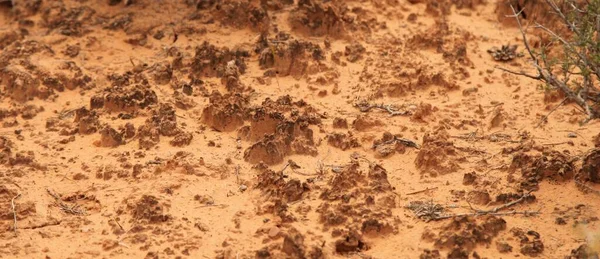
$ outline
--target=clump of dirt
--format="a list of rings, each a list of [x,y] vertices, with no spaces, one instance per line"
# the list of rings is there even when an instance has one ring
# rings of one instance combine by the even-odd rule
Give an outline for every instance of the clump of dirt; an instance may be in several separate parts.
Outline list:
[[[299,40],[291,38],[288,34],[281,32],[271,39],[264,34],[257,43],[255,50],[259,55],[259,64],[262,69],[270,69],[264,73],[269,76],[291,76],[295,78],[299,78],[307,74],[313,74],[319,71],[328,70],[318,62],[324,59],[324,52],[319,45],[308,41]],[[320,68],[315,70],[315,67]]]
[[[251,163],[256,163],[263,162],[270,165],[281,163],[288,152],[288,148],[282,140],[276,139],[275,135],[271,134],[264,137],[264,138],[250,146],[244,153],[244,159]]]
[[[362,236],[356,232],[350,232],[340,239],[335,242],[335,250],[337,253],[344,254],[355,252],[360,252],[366,250],[369,248],[366,243],[362,240]]]
[[[360,147],[361,145],[357,138],[350,133],[346,134],[342,133],[331,133],[333,134],[328,134],[327,137],[328,144],[334,147],[338,148],[342,150],[346,150],[354,148]]]
[[[416,108],[411,117],[412,120],[416,121],[425,122],[425,118],[428,117],[436,111],[438,110],[430,104],[426,103],[420,103]]]
[[[571,250],[571,254],[570,255],[565,257],[565,259],[590,259],[599,258],[600,255],[596,251],[592,251],[588,245],[586,244],[582,244],[576,249]]]
[[[30,105],[26,105],[20,109],[21,117],[24,119],[28,120],[33,118],[39,113],[44,111],[44,108],[41,106]]]
[[[600,149],[595,149],[590,152],[584,157],[582,166],[578,173],[576,177],[579,181],[596,183],[600,183]]]
[[[171,104],[161,104],[152,111],[152,115],[146,120],[146,123],[138,128],[139,148],[146,149],[153,147],[158,144],[160,140],[160,136],[174,137],[170,142],[171,145],[176,146],[182,146],[189,145],[193,137],[192,133],[185,132],[178,126],[176,112],[175,108]]]
[[[42,25],[48,28],[51,32],[55,32],[67,36],[83,36],[86,32],[84,27],[86,23],[90,23],[93,19],[96,13],[96,11],[88,6],[70,7],[59,1],[60,2],[54,2],[48,5],[44,5],[41,11]]]
[[[247,97],[238,93],[232,94],[227,94],[223,95],[217,92],[213,92],[209,99],[209,105],[205,107],[202,113],[202,122],[218,131],[232,131],[238,128],[244,124],[244,120],[247,110],[248,105],[249,105]]]
[[[285,156],[293,154],[317,155],[317,151],[315,147],[315,142],[313,138],[313,131],[309,126],[321,124],[320,117],[316,112],[315,109],[308,105],[302,100],[293,102],[290,96],[283,96],[274,101],[268,98],[262,104],[260,108],[251,109],[249,113],[250,125],[239,130],[239,134],[243,139],[252,140],[259,139],[251,146],[245,150],[244,155],[245,160],[251,163],[263,162],[270,165],[282,162]]]
[[[54,52],[51,47],[47,45],[34,40],[18,40],[7,46],[0,55],[0,69],[5,69],[11,62],[16,65],[24,61],[28,62],[29,58],[33,55],[37,53],[52,56]]]
[[[348,128],[348,124],[347,120],[342,118],[336,117],[333,121],[333,128],[340,129],[346,129]]]
[[[143,124],[145,125],[141,125],[138,129],[137,135],[139,139],[138,144],[139,142],[139,148],[142,149],[149,149],[157,145],[160,141],[160,133],[158,128],[150,124]]]
[[[179,151],[170,158],[166,159],[159,159],[159,162],[163,162],[154,171],[154,173],[169,172],[179,172],[184,174],[197,175],[204,175],[203,173],[197,172],[196,167],[203,164],[203,160],[195,159],[193,154],[189,152],[183,151]]]
[[[506,229],[506,222],[504,219],[494,216],[483,216],[478,220],[471,217],[456,217],[451,219],[451,221],[444,226],[437,235],[428,231],[424,238],[433,241],[434,241],[434,246],[438,249],[450,250],[450,254],[467,254],[475,249],[480,244],[487,245],[491,244],[492,240],[502,231]]]
[[[200,20],[208,22],[215,22],[212,20],[218,20],[222,26],[230,26],[237,29],[247,28],[258,31],[262,31],[267,30],[270,23],[270,20],[266,9],[280,9],[282,8],[281,4],[285,4],[289,5],[289,3],[274,3],[271,1],[257,1],[243,1],[237,0],[215,1],[209,1],[203,0],[201,1],[187,1],[188,5],[195,5],[197,12],[189,15],[189,20]]]
[[[511,232],[520,242],[520,253],[524,255],[534,257],[540,254],[544,251],[544,245],[541,239],[540,234],[532,230],[526,231],[519,228],[511,228]]]
[[[361,59],[363,55],[363,54],[366,50],[365,47],[358,42],[355,42],[345,47],[345,57],[346,55],[348,61],[353,63]]]
[[[178,128],[177,121],[176,110],[172,105],[168,104],[160,104],[157,108],[152,111],[151,117],[147,119],[146,124],[151,125],[158,129],[159,133],[164,136],[174,136],[181,132],[181,129]]]
[[[450,136],[444,129],[439,129],[430,133],[426,133],[423,139],[423,143],[415,160],[416,167],[423,173],[427,173],[433,176],[455,172],[460,169],[459,162],[463,159],[451,140],[450,142]]]
[[[254,30],[261,31],[268,30],[270,23],[269,17],[267,11],[255,3],[247,1],[229,0],[217,4],[215,10],[209,12],[216,18],[220,20],[223,25],[228,26],[232,26],[236,28],[242,28],[246,27]]]
[[[387,28],[386,21],[379,21],[375,11],[385,12],[384,11],[389,3],[377,3],[378,10],[373,10],[359,6],[350,6],[350,2],[338,0],[323,2],[312,0],[302,0],[297,2],[297,7],[290,12],[289,21],[293,31],[299,34],[307,36],[316,36],[318,37],[325,36],[338,39],[341,38],[348,38],[351,33],[356,33],[351,36],[361,35],[363,34],[368,35],[375,31]]]
[[[90,107],[94,109],[105,108],[103,109],[109,112],[116,112],[133,114],[140,109],[144,109],[150,106],[158,103],[158,98],[156,93],[150,86],[147,79],[142,74],[131,72],[127,72],[122,75],[115,74],[109,75],[109,79],[112,83],[112,86],[105,88],[101,93],[94,96],[90,99]]]
[[[84,107],[75,110],[75,117],[74,121],[77,125],[78,133],[84,135],[88,135],[94,133],[98,131],[100,127],[99,116],[96,111],[92,110],[91,111]]]
[[[150,67],[149,70],[155,83],[159,85],[164,85],[169,84],[173,76],[173,70],[171,65],[167,62],[159,62]]]
[[[236,64],[234,60],[228,62],[225,68],[225,70],[221,79],[221,83],[226,86],[226,88],[230,91],[238,91],[243,89],[243,86],[241,82],[239,77],[240,75],[239,69]]]
[[[12,152],[13,156],[8,157],[8,165],[11,166],[25,166],[33,168],[42,169],[44,169],[44,165],[43,167],[40,163],[38,163],[35,157],[35,153],[32,151],[20,151],[14,152],[15,151]]]
[[[42,5],[42,0],[30,0],[28,1],[11,1],[12,8],[11,12],[12,11],[15,17],[21,17],[25,18],[35,14],[40,11],[40,9]]]
[[[107,125],[101,130],[100,131],[101,139],[95,143],[96,146],[105,147],[115,147],[124,144],[123,133],[120,132],[116,130],[108,125]]]
[[[373,118],[369,116],[363,115],[359,115],[352,123],[352,127],[358,131],[367,131],[377,127],[383,126],[385,124],[381,120]]]
[[[378,67],[372,71],[365,72],[361,75],[361,79],[379,86],[377,91],[377,95],[386,95],[392,97],[403,97],[421,90],[425,90],[433,86],[438,86],[441,91],[450,91],[460,89],[455,78],[463,72],[452,75],[443,70],[439,71],[435,67],[426,65],[420,62],[405,60],[397,61],[403,57],[398,53],[388,54],[384,59],[376,61],[371,67]],[[398,66],[398,70],[395,73],[395,79],[383,80],[377,76],[377,71],[389,66]],[[453,66],[448,69],[458,69],[457,66]]]
[[[434,250],[424,249],[424,250],[420,256],[419,255],[419,259],[441,259],[441,256],[439,250]]]
[[[227,48],[219,48],[205,41],[202,45],[196,47],[195,55],[191,64],[191,68],[194,75],[198,77],[222,77],[224,76],[229,62],[233,61],[233,63],[241,74],[245,73],[246,69],[246,64],[244,60],[250,54],[246,51],[240,50],[230,50]]]
[[[5,86],[5,91],[9,97],[18,102],[25,102],[31,100],[35,97],[38,97],[43,99],[48,97],[49,94],[44,89],[40,89],[40,82],[38,78],[33,75],[23,67],[18,65],[10,65],[3,68],[2,78],[1,80]]]
[[[0,33],[0,49],[4,49],[5,48],[14,42],[22,39],[24,35],[23,34],[16,30],[1,30]]]
[[[161,201],[154,196],[150,195],[143,195],[140,199],[136,200],[126,200],[127,207],[132,217],[132,222],[143,222],[152,224],[163,223],[171,220],[172,218],[167,212],[169,205]]]
[[[326,36],[338,38],[343,37],[347,34],[340,12],[333,2],[327,3],[319,3],[313,0],[301,0],[298,3],[296,8],[290,14],[289,20],[292,30],[299,33],[312,36]]]
[[[6,137],[2,136],[0,136],[0,164],[7,164],[9,161],[11,154],[12,154],[13,142]]]
[[[269,196],[271,200],[273,200],[284,203],[294,202],[300,200],[303,196],[304,193],[309,191],[308,183],[303,183],[297,179],[285,179],[287,178],[283,173],[283,171],[277,172],[273,171],[262,166],[259,166],[258,182],[256,187],[261,190]]]
[[[596,148],[600,148],[600,133],[594,137],[593,141],[594,145]]]
[[[451,9],[454,5],[458,10],[463,9],[473,9],[477,6],[485,3],[485,0],[444,0],[440,1],[432,0],[409,0],[409,2],[413,4],[420,3],[425,3],[426,7],[425,11],[429,14],[436,16],[445,16],[451,14]]]
[[[416,49],[422,48],[427,49],[432,49],[441,54],[450,56],[457,55],[466,58],[466,50],[465,41],[470,40],[470,35],[464,34],[462,38],[453,32],[448,23],[445,19],[437,19],[435,23],[421,32],[414,35],[410,40],[409,47]]]
[[[520,188],[530,191],[533,190],[538,190],[538,184],[544,179],[549,179],[553,181],[564,181],[572,179],[575,172],[575,168],[573,158],[557,151],[552,151],[539,155],[529,155],[522,152],[515,154],[509,169],[512,172],[520,170],[521,174]]]
[[[309,258],[320,259],[325,258],[322,249],[318,246],[314,245],[309,248],[305,243],[306,237],[299,232],[296,228],[291,227],[284,233],[278,233],[282,231],[275,231],[276,235],[273,236],[283,236],[282,243],[269,246],[256,251],[256,258]],[[276,226],[271,229],[278,229]]]
[[[335,170],[336,174],[328,180],[328,185],[324,186],[320,195],[323,202],[317,209],[321,222],[326,229],[342,227],[348,231],[349,236],[343,237],[340,246],[345,247],[351,244],[355,248],[364,249],[358,244],[362,242],[362,235],[377,236],[387,235],[397,230],[392,219],[392,213],[391,209],[396,207],[395,196],[393,189],[387,178],[387,173],[385,169],[377,164],[363,165],[356,160],[352,160],[350,164]],[[340,252],[351,252],[345,248]],[[350,242],[345,244],[343,240]],[[370,208],[365,210],[360,208]]]
[[[170,145],[177,147],[181,147],[190,145],[193,138],[193,134],[189,132],[179,132],[170,142],[169,141]]]

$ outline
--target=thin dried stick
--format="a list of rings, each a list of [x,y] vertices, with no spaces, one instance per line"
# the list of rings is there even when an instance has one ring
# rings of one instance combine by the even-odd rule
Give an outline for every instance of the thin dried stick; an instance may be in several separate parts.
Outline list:
[[[454,214],[439,216],[432,219],[433,220],[438,220],[467,216],[478,216],[489,215],[498,216],[519,215],[532,216],[542,213],[539,211],[513,211],[509,212],[503,212],[487,213],[483,214],[475,212],[476,213],[470,213]]]
[[[17,234],[17,216],[16,212],[15,205],[14,201],[21,196],[21,193],[19,193],[14,197],[12,198],[11,203],[12,208],[13,212],[14,222],[14,229],[15,237]]]
[[[547,114],[542,117],[541,121],[537,124],[535,128],[537,128],[541,126],[544,122],[547,122],[548,117],[556,110],[564,104],[570,98],[565,98],[556,106]]]
[[[408,195],[412,195],[421,193],[426,192],[431,190],[435,190],[439,188],[438,187],[434,187],[432,188],[428,188],[421,190],[405,194]]]
[[[497,66],[494,67],[497,69],[499,69],[506,72],[517,75],[525,76],[532,79],[536,80],[540,80],[541,78],[541,76],[540,75],[534,76],[521,71],[519,72],[510,70],[503,67]]]
[[[240,166],[238,165],[237,164],[235,172],[236,178],[236,184],[238,184],[239,186],[240,182],[239,177]]]
[[[501,210],[508,208],[522,202],[527,198],[531,196],[532,195],[528,193],[526,194],[525,194],[518,199],[513,201],[494,208],[490,210],[480,210],[474,209],[477,213],[481,213],[485,214],[496,213]]]
[[[360,103],[353,105],[356,107],[362,112],[367,112],[373,108],[377,108],[386,111],[390,114],[390,116],[410,115],[413,114],[409,111],[399,111],[399,109],[394,106],[390,104],[386,105],[382,104],[370,104],[366,102],[362,102],[364,103]]]
[[[46,191],[47,189],[48,194],[52,196],[55,200],[55,205],[56,205],[64,212],[69,214],[78,215],[86,215],[87,213],[85,209],[76,204],[70,205],[62,201],[59,195],[47,188]]]
[[[441,210],[439,209],[441,205],[434,205],[438,208],[435,212],[437,213],[430,213],[426,215],[429,216],[428,220],[439,220],[467,216],[477,216],[492,215],[496,216],[517,215],[522,215],[531,216],[536,215],[542,213],[539,211],[520,211],[500,212],[500,211],[513,206],[524,201],[532,194],[526,193],[518,199],[507,203],[489,210],[482,210],[474,208],[469,202],[469,207],[475,212],[469,213],[452,214],[442,215],[440,214]]]

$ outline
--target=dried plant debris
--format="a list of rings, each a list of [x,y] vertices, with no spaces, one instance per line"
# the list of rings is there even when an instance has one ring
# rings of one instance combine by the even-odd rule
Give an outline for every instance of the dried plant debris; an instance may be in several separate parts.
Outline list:
[[[404,106],[398,107],[394,105],[390,104],[371,104],[365,101],[361,101],[356,103],[353,105],[357,108],[362,112],[368,112],[373,109],[379,109],[388,112],[390,116],[407,116],[412,115],[414,111],[413,111],[415,107],[408,107]]]
[[[537,211],[517,211],[513,210],[509,211],[502,211],[517,204],[527,201],[530,201],[536,197],[531,194],[527,193],[521,196],[517,199],[499,206],[486,210],[476,209],[470,203],[469,205],[471,212],[465,213],[445,213],[445,208],[455,208],[458,206],[445,206],[438,204],[432,202],[434,201],[413,201],[406,205],[405,208],[411,210],[417,217],[426,221],[447,219],[461,217],[475,217],[489,215],[499,216],[516,215],[532,216],[537,215],[541,212]]]
[[[504,62],[510,61],[518,57],[522,57],[524,55],[521,53],[516,53],[518,45],[503,45],[499,48],[497,47],[493,47],[487,50],[488,53],[493,57],[495,61],[499,61]]]
[[[426,221],[436,220],[446,215],[444,206],[439,204],[433,203],[433,201],[411,201],[405,208],[410,210],[414,213],[417,218],[422,219]]]
[[[64,212],[68,214],[77,215],[87,215],[86,209],[77,204],[72,204],[64,202],[58,194],[49,189],[47,189],[48,194],[54,198],[54,204],[58,207]]]

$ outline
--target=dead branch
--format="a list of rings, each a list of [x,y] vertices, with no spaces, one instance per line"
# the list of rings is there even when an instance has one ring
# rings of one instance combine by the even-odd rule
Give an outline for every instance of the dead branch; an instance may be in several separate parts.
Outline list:
[[[494,208],[490,210],[484,210],[472,209],[476,212],[481,214],[485,214],[496,213],[501,210],[508,208],[524,201],[526,198],[531,197],[531,193],[527,193],[523,195],[518,199],[513,201]]]
[[[440,220],[459,217],[472,216],[476,216],[474,217],[486,215],[501,216],[522,215],[529,216],[533,216],[537,215],[541,213],[540,211],[512,211],[510,212],[504,212],[488,213],[484,214],[476,213],[470,213],[452,214],[440,216],[436,218],[431,219],[434,220]]]
[[[115,223],[119,226],[122,231],[125,231],[123,227],[116,218],[113,218],[113,221],[115,221]]]
[[[547,84],[556,88],[563,92],[568,97],[566,98],[573,101],[578,105],[583,108],[588,116],[583,123],[585,123],[592,119],[597,118],[598,114],[591,109],[586,99],[581,96],[581,92],[575,93],[567,84],[568,78],[564,81],[559,80],[551,71],[546,68],[543,68],[533,51],[530,45],[518,14],[513,6],[511,5],[511,9],[514,15],[506,16],[515,18],[525,46],[527,51],[533,62],[533,66],[537,69],[539,75],[535,76],[521,72],[517,72],[502,68],[498,68],[504,71],[514,74],[524,76],[547,83]],[[580,58],[577,62],[584,62],[579,64],[591,69],[595,73],[600,76],[600,72],[588,58],[571,44],[552,31],[545,27],[538,24],[536,27],[542,29],[556,38],[568,49]],[[569,27],[573,26],[555,4],[549,0],[545,1],[562,16]],[[587,93],[587,87],[584,87],[584,94]],[[541,59],[545,61],[543,54]]]
[[[543,123],[547,122],[548,117],[555,111],[565,103],[570,98],[565,98],[556,106],[547,114],[542,117],[541,121],[537,124],[535,128],[536,128],[540,127]]]
[[[569,144],[571,145],[574,143],[571,141],[564,141],[566,142],[550,143],[544,143],[541,145],[550,146],[556,146],[565,144]]]
[[[539,80],[542,79],[540,75],[534,76],[526,73],[522,71],[518,72],[498,66],[495,66],[496,69],[499,69],[506,72],[517,75],[524,76],[528,77],[535,80]]]
[[[428,188],[421,190],[405,194],[408,195],[412,195],[421,193],[426,192],[431,190],[435,190],[439,188],[438,187],[434,187],[432,188]]]
[[[509,208],[526,200],[526,199],[532,195],[528,193],[522,196],[518,199],[507,203],[489,210],[481,210],[473,208],[469,202],[470,207],[474,212],[470,213],[448,214],[443,213],[446,207],[439,204],[435,204],[431,201],[427,202],[417,201],[409,203],[405,208],[412,210],[417,217],[426,221],[447,219],[451,218],[467,216],[475,216],[475,217],[487,215],[501,216],[514,215],[520,215],[531,216],[540,214],[540,211],[519,211],[499,212],[502,210]]]
[[[238,184],[239,186],[240,182],[239,178],[240,170],[240,166],[238,165],[237,164],[235,172],[236,178],[236,184]]]
[[[21,193],[19,193],[14,197],[13,197],[11,201],[11,205],[13,213],[14,221],[14,225],[13,230],[14,228],[15,237],[17,234],[17,215],[15,207],[15,202],[14,204],[15,199],[19,198],[21,195]]]
[[[224,204],[207,204],[199,206],[195,207],[197,208],[201,208],[212,207],[222,208],[221,209],[228,207],[230,205]]]

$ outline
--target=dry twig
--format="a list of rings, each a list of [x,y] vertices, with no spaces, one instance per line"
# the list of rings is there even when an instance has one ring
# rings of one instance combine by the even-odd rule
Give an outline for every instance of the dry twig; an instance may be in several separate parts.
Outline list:
[[[560,107],[566,103],[566,101],[570,98],[564,98],[560,103],[551,110],[548,114],[544,115],[540,121],[535,127],[535,128],[539,128],[543,123],[547,122],[548,117],[555,111]]]
[[[408,195],[412,195],[421,193],[426,192],[431,190],[435,190],[439,188],[438,187],[434,187],[432,188],[428,188],[421,190],[405,194]]]
[[[445,207],[439,204],[435,204],[431,201],[427,202],[417,201],[412,202],[404,208],[412,210],[418,218],[423,219],[427,221],[447,219],[451,218],[469,216],[475,216],[475,217],[487,215],[503,216],[512,215],[520,215],[531,216],[540,214],[540,211],[519,211],[499,212],[502,210],[506,209],[524,201],[531,196],[528,192],[518,199],[489,210],[481,210],[473,208],[469,203],[470,208],[475,212],[470,213],[450,214],[444,214]]]
[[[14,197],[12,198],[11,203],[13,213],[14,221],[14,229],[15,237],[17,234],[17,215],[15,207],[15,202],[14,204],[15,199],[19,198],[21,195],[21,193],[19,193]]]
[[[69,204],[62,201],[59,195],[55,193],[49,189],[46,189],[49,195],[53,197],[55,200],[55,205],[61,209],[64,212],[68,214],[77,215],[86,215],[87,213],[85,209],[86,208],[81,208],[81,206],[76,204]]]
[[[403,110],[403,111],[393,105],[389,104],[388,105],[380,104],[369,104],[368,102],[364,101],[365,102],[360,102],[355,104],[354,106],[358,108],[361,112],[367,112],[374,108],[380,109],[388,112],[391,116],[412,115],[412,112],[407,110]]]

